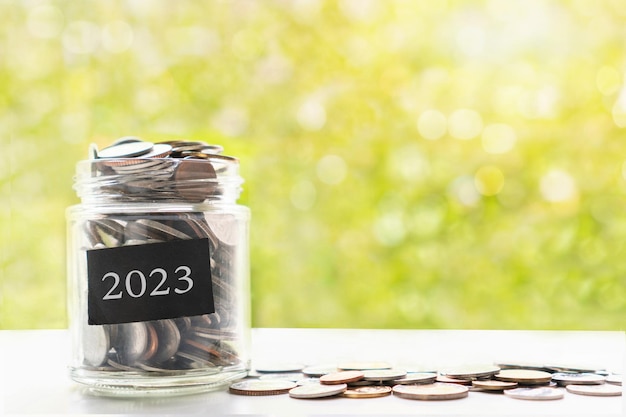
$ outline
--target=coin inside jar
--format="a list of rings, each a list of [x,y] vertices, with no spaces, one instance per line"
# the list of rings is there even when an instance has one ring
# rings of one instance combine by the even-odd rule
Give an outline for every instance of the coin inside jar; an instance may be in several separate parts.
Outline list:
[[[126,323],[117,325],[117,335],[114,347],[122,364],[127,365],[133,365],[143,356],[148,346],[148,331],[145,324],[142,322],[136,322],[134,323]]]
[[[210,162],[201,160],[187,159],[182,159],[178,165],[174,173],[174,180],[177,193],[182,197],[190,201],[202,201],[212,194],[216,190],[216,186],[213,180],[217,177],[214,167]]]
[[[110,348],[110,338],[108,333],[103,326],[93,325],[83,325],[83,349],[84,363],[93,367],[99,367],[106,361],[108,352]]]
[[[179,347],[181,339],[180,332],[174,321],[170,319],[166,319],[153,322],[154,328],[156,331],[159,342],[157,352],[152,356],[151,361],[155,363],[162,363],[174,356]]]
[[[126,158],[142,156],[149,153],[153,149],[154,145],[152,142],[142,141],[133,141],[131,142],[124,142],[112,145],[103,149],[98,152],[98,158]]]

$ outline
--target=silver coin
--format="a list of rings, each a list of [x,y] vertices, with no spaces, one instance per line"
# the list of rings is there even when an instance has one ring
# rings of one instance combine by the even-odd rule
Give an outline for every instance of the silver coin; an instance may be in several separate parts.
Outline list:
[[[567,391],[575,394],[593,396],[622,396],[622,390],[620,386],[610,384],[594,385],[576,385],[572,384],[566,386]]]
[[[363,371],[364,379],[370,381],[390,381],[406,377],[406,371],[402,370],[394,369],[382,369],[380,370],[367,370]]]
[[[528,400],[555,400],[564,398],[564,393],[562,389],[557,388],[545,387],[538,387],[536,388],[517,388],[506,390],[505,389],[504,394],[512,398]]]
[[[305,399],[322,398],[338,395],[343,393],[347,388],[346,384],[331,385],[313,384],[308,384],[304,385],[301,385],[291,389],[289,392],[289,396],[293,398]]]
[[[314,366],[308,366],[302,369],[302,373],[310,377],[316,377],[318,378],[326,374],[338,372],[337,366],[333,365],[316,365]]]
[[[494,375],[500,371],[499,367],[492,365],[479,365],[481,364],[473,365],[465,365],[443,369],[439,372],[443,375],[447,376],[451,378],[462,379],[473,379],[485,377],[489,377]]]
[[[263,373],[257,378],[260,380],[264,380],[281,379],[296,382],[303,379],[304,375],[301,373],[292,373],[288,372],[286,373]]]
[[[144,354],[148,347],[148,330],[143,322],[137,322],[133,323],[129,323],[119,324],[117,327],[117,335],[115,345],[113,346],[120,360],[123,365],[134,365]]]
[[[597,385],[605,383],[606,378],[603,376],[591,373],[556,373],[552,375],[552,380],[556,382],[560,386],[566,386],[571,384],[582,385]]]
[[[84,325],[82,329],[83,352],[84,362],[87,365],[94,367],[98,367],[102,365],[106,362],[108,352],[110,348],[110,338],[108,333],[102,325]]]
[[[621,374],[609,374],[606,378],[606,382],[610,384],[619,385],[621,386],[623,383],[623,378]]]
[[[437,377],[437,373],[410,373],[403,378],[397,379],[392,382],[399,384],[427,384],[434,383]]]
[[[152,151],[154,144],[150,142],[140,141],[142,142],[129,142],[113,145],[103,149],[98,152],[98,158],[125,158],[143,156]]]
[[[234,394],[254,396],[269,395],[276,395],[283,394],[296,387],[295,383],[291,381],[281,380],[271,380],[267,381],[253,380],[246,380],[242,381],[236,382],[229,386],[229,392]]]

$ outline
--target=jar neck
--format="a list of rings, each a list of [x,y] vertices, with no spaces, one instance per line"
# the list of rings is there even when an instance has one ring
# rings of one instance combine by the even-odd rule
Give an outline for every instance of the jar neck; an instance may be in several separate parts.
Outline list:
[[[80,161],[77,165],[74,188],[83,204],[157,203],[172,204],[235,204],[242,190],[241,186],[243,181],[238,172],[238,160],[232,158],[227,160],[183,159],[135,158],[123,159],[99,159]]]

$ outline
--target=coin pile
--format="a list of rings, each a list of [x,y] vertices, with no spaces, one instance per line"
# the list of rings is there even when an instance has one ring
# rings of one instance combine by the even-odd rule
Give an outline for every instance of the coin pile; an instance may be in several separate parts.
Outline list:
[[[123,137],[100,151],[93,144],[89,154],[92,165],[93,184],[98,187],[97,193],[99,197],[114,201],[156,201],[170,200],[194,202],[201,202],[206,199],[217,198],[224,193],[224,187],[220,185],[218,179],[238,165],[238,158],[222,155],[223,147],[199,141],[168,141],[153,143],[134,137]]]
[[[231,385],[230,393],[240,395],[270,395],[287,394],[291,397],[308,399],[333,397],[356,398],[369,398],[393,395],[401,398],[417,400],[448,400],[465,398],[472,392],[500,392],[511,398],[530,400],[553,400],[563,398],[566,390],[574,394],[604,396],[621,396],[621,376],[600,371],[591,372],[578,368],[559,368],[559,372],[548,372],[545,367],[529,369],[517,364],[501,365],[472,365],[428,371],[412,372],[394,368],[384,362],[355,362],[350,364],[302,366],[296,365],[255,368],[246,379]],[[273,389],[266,389],[270,381]]]
[[[82,223],[83,250],[101,249],[179,240],[208,238],[209,244],[210,267],[215,313],[198,316],[105,325],[83,325],[81,331],[84,369],[101,371],[133,371],[141,373],[175,373],[182,370],[220,368],[242,364],[238,348],[242,323],[237,323],[241,308],[238,290],[238,259],[241,255],[239,222],[232,214],[199,210],[173,210],[150,212],[127,210],[121,204],[119,212],[96,215]],[[237,158],[221,155],[222,147],[201,142],[179,141],[152,143],[133,137],[126,137],[99,151],[94,145],[90,150],[91,178],[86,183],[95,190],[96,197],[108,202],[149,202],[169,200],[195,204],[211,198],[219,198],[226,191],[220,184],[220,176],[228,174],[238,163]]]

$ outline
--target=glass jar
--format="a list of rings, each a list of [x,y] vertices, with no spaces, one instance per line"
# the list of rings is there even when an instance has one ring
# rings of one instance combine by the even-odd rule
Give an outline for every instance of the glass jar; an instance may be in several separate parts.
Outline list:
[[[70,369],[72,379],[87,386],[94,393],[125,396],[177,394],[217,389],[246,376],[250,366],[249,273],[248,235],[250,214],[248,208],[237,203],[243,181],[239,174],[239,163],[236,158],[221,155],[221,147],[198,142],[172,142],[155,144],[132,138],[121,141],[99,152],[93,147],[91,159],[78,162],[74,187],[82,203],[67,209],[68,237],[68,313],[72,347]]]

